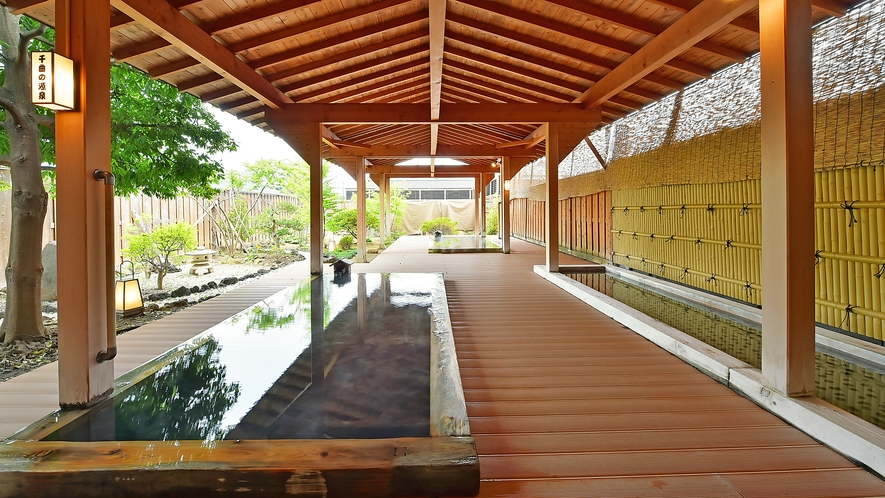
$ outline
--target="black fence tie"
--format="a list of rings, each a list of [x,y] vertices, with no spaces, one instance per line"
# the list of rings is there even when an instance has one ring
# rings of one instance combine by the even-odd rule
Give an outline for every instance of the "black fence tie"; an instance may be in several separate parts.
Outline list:
[[[627,215],[629,210],[629,206],[625,206],[624,210],[623,211],[624,214]]]
[[[675,235],[672,235],[666,239],[665,242],[666,243],[668,243],[672,241],[675,241]]]
[[[725,241],[725,248],[726,250],[733,247],[732,244],[733,241],[730,239],[729,239]]]
[[[705,210],[711,214],[715,213],[714,212],[714,204],[708,204],[707,209]]]
[[[752,292],[752,286],[751,282],[747,281],[745,285],[743,286],[746,293],[748,297],[749,297]]]
[[[819,265],[821,258],[821,250],[816,250],[815,253],[814,258],[815,256],[815,266]]]
[[[643,212],[644,214],[645,210],[644,206],[640,206],[640,209],[639,209],[642,214]]]
[[[618,230],[617,235],[615,235],[619,238],[620,238],[623,232],[622,230]]]
[[[702,242],[701,238],[697,238],[695,242],[695,246],[696,245],[699,250],[700,248],[700,244],[702,244]]]
[[[655,239],[655,234],[650,234],[649,239],[650,237],[650,242],[652,242],[653,243]]]
[[[662,262],[659,266],[659,273],[662,274],[663,274],[666,268],[665,264],[663,263]]]
[[[855,200],[850,203],[844,203],[839,206],[847,210],[850,216],[848,226],[849,228],[853,226],[853,224],[860,222],[856,217],[854,211],[859,208],[854,208]]]
[[[846,314],[842,321],[838,327],[838,330],[843,330],[843,326],[848,322],[849,328],[844,330],[850,331],[850,325],[849,318],[851,314],[856,314],[853,310],[859,306],[853,306],[849,304],[845,308],[844,310]]]
[[[883,263],[876,274],[873,275],[877,278],[882,278],[885,273],[885,263]]]
[[[717,283],[715,274],[711,274],[711,276],[710,277],[705,279],[705,282],[711,282],[715,284]]]
[[[690,274],[689,273],[689,268],[684,268],[682,273],[679,278],[681,279],[679,280],[684,280],[686,275]]]
[[[638,236],[637,232],[634,232],[632,235],[632,239],[634,240],[638,240]]]
[[[662,204],[661,206],[659,206],[657,210],[659,215],[663,215],[663,211],[664,211]]]
[[[680,218],[681,220],[684,216],[686,210],[686,206],[684,203],[680,208]]]
[[[750,203],[745,203],[739,212],[739,216],[744,216],[748,214],[749,213],[749,209]]]
[[[640,264],[646,265],[646,261],[644,257],[642,257],[640,262],[642,263]]]

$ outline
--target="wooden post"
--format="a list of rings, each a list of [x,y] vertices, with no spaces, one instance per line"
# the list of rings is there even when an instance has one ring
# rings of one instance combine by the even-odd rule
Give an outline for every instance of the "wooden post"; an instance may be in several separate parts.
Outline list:
[[[366,166],[364,157],[356,157],[356,178],[357,184],[356,199],[358,217],[357,222],[357,249],[356,262],[363,263],[367,262],[366,247],[366,240],[367,236],[366,223]]]
[[[394,217],[391,210],[391,177],[384,174],[385,180],[385,209],[386,219],[390,223],[386,225],[385,230],[387,231],[388,235],[392,235],[393,231],[393,225]]]
[[[93,177],[94,169],[111,170],[110,123],[110,45],[108,34],[110,23],[109,3],[98,0],[57,0],[56,5],[56,47],[59,53],[72,59],[78,70],[77,109],[73,111],[59,111],[56,117],[58,230],[59,352],[59,404],[66,408],[84,407],[96,402],[113,389],[113,361],[97,363],[96,355],[106,348],[108,319],[105,237],[105,186]]]
[[[502,250],[504,254],[510,254],[511,216],[511,212],[510,208],[511,198],[510,190],[503,187],[510,184],[511,170],[512,161],[508,155],[503,158],[501,179],[502,199],[502,206],[500,215],[501,219],[501,229]]]
[[[478,237],[481,233],[481,205],[480,205],[482,185],[482,173],[475,175],[474,196],[474,202],[475,212],[474,221],[475,225],[474,230],[474,235]]]
[[[323,273],[323,247],[324,231],[323,208],[322,145],[321,123],[308,123],[305,128],[305,133],[301,140],[308,142],[309,146],[303,148],[302,157],[310,166],[310,274],[318,275]]]
[[[760,5],[760,24],[762,99],[762,237],[763,334],[762,365],[763,375],[771,388],[791,396],[813,395],[815,391],[814,279],[813,136],[811,24],[811,0],[761,0]]]
[[[558,241],[559,237],[558,188],[558,167],[561,160],[559,138],[559,128],[558,123],[547,123],[546,152],[546,184],[545,193],[546,207],[545,226],[546,266],[548,272],[559,272],[559,256]]]
[[[380,248],[386,248],[386,240],[387,236],[386,229],[386,217],[385,204],[387,180],[387,175],[383,172],[381,175],[381,180],[379,185],[379,215],[380,227],[379,231],[380,237]]]

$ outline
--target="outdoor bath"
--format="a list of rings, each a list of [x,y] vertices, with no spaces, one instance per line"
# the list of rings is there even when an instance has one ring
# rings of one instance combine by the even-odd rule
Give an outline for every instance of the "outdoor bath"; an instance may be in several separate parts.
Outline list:
[[[110,485],[115,493],[141,495],[204,489],[252,491],[263,495],[386,496],[474,495],[479,488],[478,460],[469,429],[441,274],[384,274],[313,276],[262,301],[117,380],[113,396],[87,410],[56,413],[12,436],[0,451],[0,479],[14,484],[0,489],[0,496],[28,494],[28,490],[53,490],[70,495],[92,495]]]

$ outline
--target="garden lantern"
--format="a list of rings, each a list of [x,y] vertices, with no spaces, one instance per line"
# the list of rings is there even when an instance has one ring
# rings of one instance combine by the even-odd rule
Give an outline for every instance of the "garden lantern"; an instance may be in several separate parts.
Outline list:
[[[119,278],[116,283],[116,287],[115,291],[116,297],[116,312],[122,312],[122,317],[129,317],[138,315],[144,312],[143,300],[139,282],[135,275],[133,261],[123,261],[120,265]],[[131,268],[130,276],[123,276],[123,267],[127,262]]]

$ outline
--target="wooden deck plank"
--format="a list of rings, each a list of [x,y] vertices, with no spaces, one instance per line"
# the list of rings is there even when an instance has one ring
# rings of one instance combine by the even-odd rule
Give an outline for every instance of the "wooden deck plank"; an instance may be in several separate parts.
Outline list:
[[[515,239],[512,255],[480,254],[426,255],[426,239],[404,237],[368,265],[355,265],[355,271],[443,271],[445,276],[449,307],[471,427],[480,457],[483,480],[480,497],[676,496],[739,497],[745,491],[762,495],[807,496],[824,494],[807,483],[821,478],[822,489],[839,491],[831,496],[869,496],[872,491],[885,496],[885,483],[710,378],[533,274],[532,265],[543,263],[542,248]],[[579,262],[561,254],[562,265]],[[857,486],[847,476],[858,475]],[[763,474],[762,485],[753,482]]]

